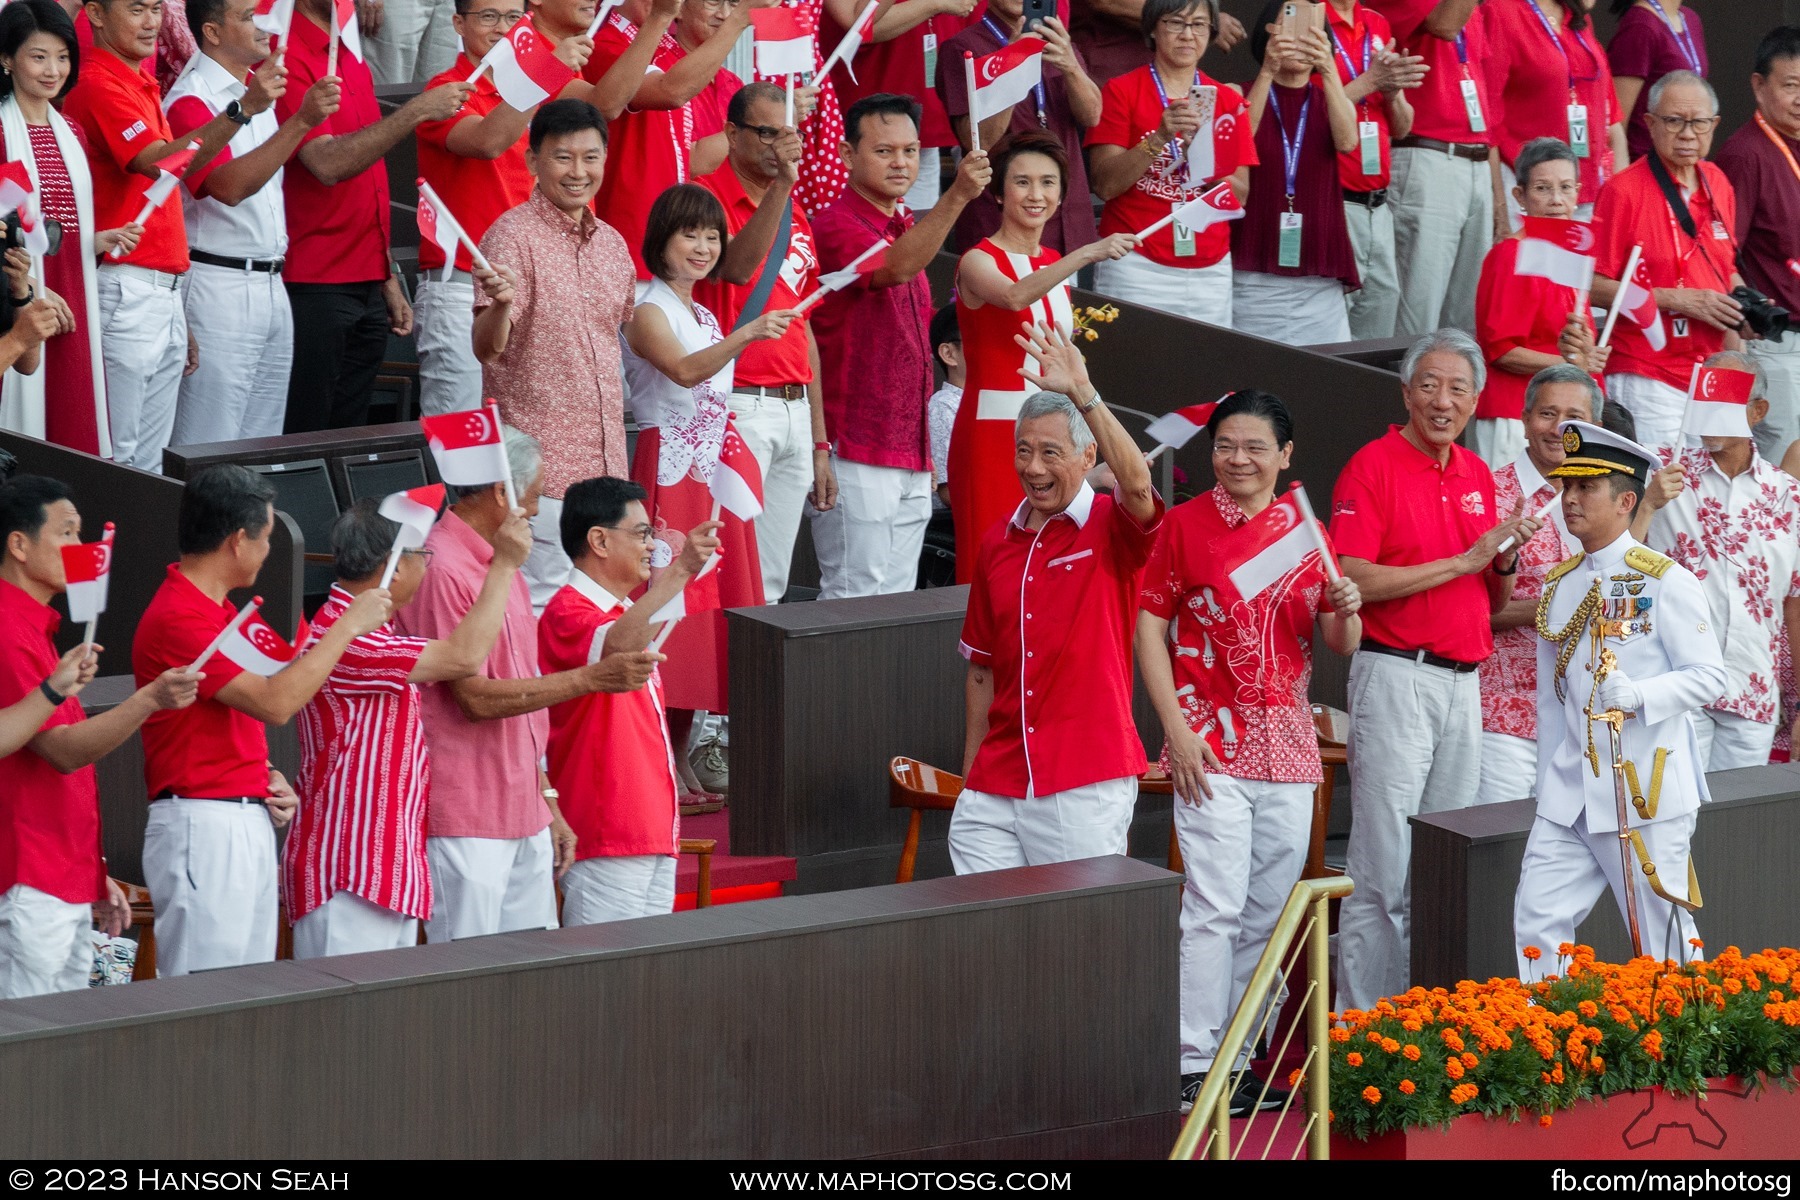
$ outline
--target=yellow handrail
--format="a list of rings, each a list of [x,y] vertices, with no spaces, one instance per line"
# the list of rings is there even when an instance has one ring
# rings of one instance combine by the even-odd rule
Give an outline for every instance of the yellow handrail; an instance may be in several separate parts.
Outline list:
[[[1325,990],[1329,972],[1328,901],[1351,894],[1355,884],[1346,876],[1299,881],[1292,890],[1250,980],[1244,996],[1222,1038],[1217,1054],[1169,1158],[1180,1160],[1192,1159],[1210,1129],[1209,1156],[1222,1159],[1231,1157],[1229,1103],[1236,1063],[1244,1048],[1270,1019],[1269,997],[1281,972],[1281,962],[1299,938],[1304,937],[1311,981],[1305,1000],[1305,1028],[1309,1054],[1306,1074],[1308,1121],[1306,1131],[1308,1158],[1320,1161],[1329,1157],[1328,997]]]

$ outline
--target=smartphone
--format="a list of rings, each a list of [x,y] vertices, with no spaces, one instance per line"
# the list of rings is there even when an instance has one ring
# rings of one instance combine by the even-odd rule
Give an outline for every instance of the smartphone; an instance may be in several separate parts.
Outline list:
[[[1190,93],[1190,98],[1200,119],[1200,127],[1204,130],[1211,126],[1216,112],[1218,89],[1210,84],[1193,88]]]
[[[1040,22],[1058,15],[1058,0],[1023,0],[1023,31],[1030,32],[1035,22]]]
[[[1308,31],[1325,32],[1325,12],[1321,4],[1292,0],[1283,4],[1278,26],[1279,32],[1297,38],[1304,37]]]

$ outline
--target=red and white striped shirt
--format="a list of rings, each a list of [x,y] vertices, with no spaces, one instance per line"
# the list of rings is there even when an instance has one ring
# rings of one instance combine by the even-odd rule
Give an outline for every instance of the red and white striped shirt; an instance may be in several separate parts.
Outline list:
[[[298,920],[343,890],[403,915],[427,919],[431,909],[431,887],[425,851],[429,766],[421,718],[419,689],[408,680],[429,640],[399,636],[388,626],[354,639],[317,694],[299,713],[302,758],[297,785],[301,805],[284,847],[284,887],[290,920]],[[336,585],[314,619],[304,650],[312,647],[345,611],[354,598]]]

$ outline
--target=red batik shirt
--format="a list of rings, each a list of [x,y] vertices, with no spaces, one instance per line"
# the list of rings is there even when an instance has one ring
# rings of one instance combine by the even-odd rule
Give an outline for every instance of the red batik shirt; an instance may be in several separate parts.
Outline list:
[[[1483,731],[1537,740],[1537,635],[1534,623],[1495,632],[1493,654],[1482,662],[1479,671]],[[1580,549],[1579,545],[1564,535],[1558,510],[1521,549],[1512,599],[1537,601],[1542,595],[1549,569]],[[1557,493],[1523,452],[1517,459],[1495,473],[1495,512],[1510,514],[1523,497],[1525,514],[1534,515]]]

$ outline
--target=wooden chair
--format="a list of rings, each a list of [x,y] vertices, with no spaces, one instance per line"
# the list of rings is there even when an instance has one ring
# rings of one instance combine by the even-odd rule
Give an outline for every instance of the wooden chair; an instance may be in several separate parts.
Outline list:
[[[698,869],[696,891],[696,909],[712,906],[711,859],[716,847],[716,839],[684,839],[678,841],[678,853],[696,855],[698,859]]]
[[[1347,765],[1345,746],[1348,732],[1348,715],[1344,711],[1317,702],[1311,706],[1319,742],[1323,777],[1315,790],[1309,847],[1303,874],[1305,880],[1341,875],[1341,871],[1326,867],[1324,860],[1324,845],[1329,826],[1333,791],[1335,786],[1337,769]]]

